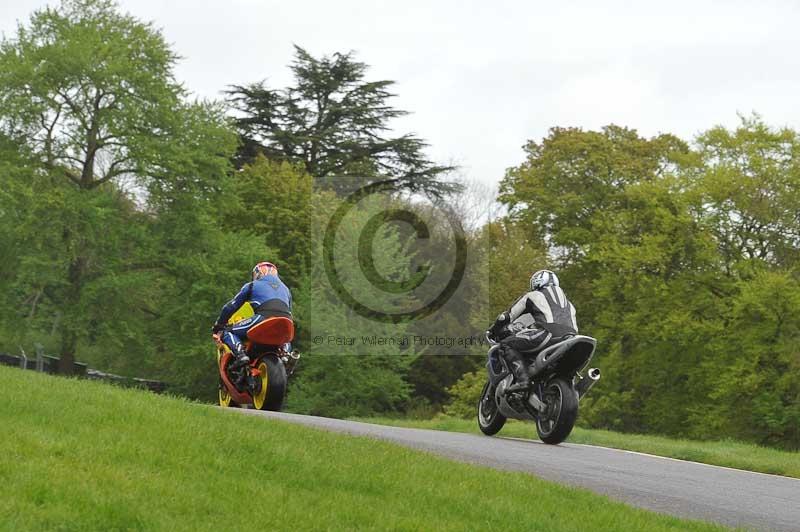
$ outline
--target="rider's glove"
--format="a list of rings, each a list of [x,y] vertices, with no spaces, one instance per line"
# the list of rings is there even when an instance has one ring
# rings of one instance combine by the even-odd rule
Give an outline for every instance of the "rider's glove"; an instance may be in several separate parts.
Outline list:
[[[489,331],[493,337],[497,337],[501,331],[508,323],[510,319],[508,312],[503,312],[497,317],[494,323],[490,328]]]
[[[224,330],[224,325],[218,324],[220,323],[215,323],[212,327],[212,334],[217,334]]]

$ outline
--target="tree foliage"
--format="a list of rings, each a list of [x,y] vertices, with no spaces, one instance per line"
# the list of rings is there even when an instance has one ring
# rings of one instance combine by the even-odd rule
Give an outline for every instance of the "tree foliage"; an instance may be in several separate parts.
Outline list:
[[[774,131],[756,117],[746,118],[734,132],[717,127],[699,136],[692,147],[666,134],[646,140],[633,131],[611,126],[599,132],[555,129],[540,143],[528,143],[526,162],[508,171],[500,197],[510,209],[508,223],[520,227],[544,246],[550,264],[561,269],[562,284],[577,306],[581,330],[599,338],[598,363],[605,371],[604,381],[584,401],[583,420],[590,426],[708,438],[733,437],[793,447],[800,446],[797,432],[799,339],[793,312],[798,296],[797,271],[797,133],[789,130]]]
[[[115,358],[99,352],[96,359],[115,360],[111,367],[142,367],[131,359],[149,360],[145,367],[159,367],[157,356],[166,357],[165,346],[152,341],[152,331],[169,318],[157,308],[166,305],[161,289],[187,274],[169,263],[179,245],[182,260],[210,263],[209,247],[196,248],[215,228],[219,210],[210,200],[227,171],[236,140],[217,104],[188,102],[172,74],[175,58],[161,35],[151,26],[122,13],[108,0],[68,0],[56,9],[46,8],[33,14],[28,25],[20,25],[14,39],[5,39],[0,46],[0,125],[4,137],[21,145],[26,156],[25,175],[12,179],[18,201],[26,202],[14,224],[25,245],[17,254],[11,308],[26,308],[27,327],[14,336],[22,340],[32,337],[59,349],[63,371],[69,372],[79,348],[93,359],[91,345],[121,352]],[[185,302],[187,294],[166,291],[169,295]],[[212,222],[190,224],[205,215]]]
[[[318,234],[313,240],[315,258],[307,285],[300,287],[301,295],[296,304],[298,311],[295,317],[305,331],[304,353],[297,377],[290,390],[289,405],[293,410],[312,414],[339,417],[366,415],[378,412],[399,412],[406,408],[411,389],[407,380],[408,368],[414,358],[414,350],[399,340],[408,336],[409,323],[377,323],[358,314],[340,298],[325,272],[322,257],[323,238]],[[386,208],[387,198],[380,197],[353,211],[337,236],[337,270],[342,283],[354,292],[359,301],[369,300],[374,307],[389,312],[402,307],[404,297],[396,298],[394,294],[377,294],[375,290],[362,283],[361,258],[358,253],[360,230],[364,223]],[[388,277],[402,276],[408,269],[411,257],[405,252],[406,243],[394,226],[384,226],[375,236],[372,246],[377,270]],[[315,228],[322,227],[343,201],[328,191],[315,195],[309,215]],[[322,233],[318,228],[313,234]]]
[[[366,79],[368,65],[355,60],[352,53],[339,53],[318,58],[296,45],[294,61],[291,66],[295,84],[283,89],[271,89],[263,82],[233,86],[228,92],[231,102],[241,115],[237,122],[243,138],[242,161],[251,161],[259,152],[271,159],[300,164],[321,184],[340,190],[338,178],[342,176],[393,179],[398,187],[440,195],[454,189],[454,185],[439,179],[450,167],[433,164],[424,154],[426,142],[411,133],[395,137],[389,135],[391,121],[408,113],[391,106],[387,101],[394,95],[389,91],[394,82],[386,80],[370,81]]]
[[[270,258],[278,267],[284,280],[293,285],[302,281],[310,272],[312,258],[311,231],[313,187],[313,178],[302,169],[285,162],[270,161],[261,154],[234,176],[232,190],[236,203],[226,208],[226,225],[233,229],[245,229],[263,238],[266,246],[276,250],[277,256]]]

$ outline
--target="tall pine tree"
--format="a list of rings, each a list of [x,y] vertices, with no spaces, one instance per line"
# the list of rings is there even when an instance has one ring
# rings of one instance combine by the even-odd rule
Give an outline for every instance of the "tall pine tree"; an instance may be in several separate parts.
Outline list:
[[[352,53],[342,53],[316,58],[302,48],[296,47],[295,59],[291,65],[295,83],[283,89],[271,89],[263,82],[233,87],[228,92],[231,102],[240,115],[237,121],[243,141],[239,156],[240,165],[252,161],[259,152],[271,159],[303,164],[308,173],[316,178],[317,183],[341,191],[344,183],[336,178],[343,176],[390,179],[395,181],[397,188],[423,192],[439,196],[455,189],[456,185],[439,179],[453,167],[434,164],[424,154],[426,143],[412,133],[394,137],[389,134],[391,120],[408,113],[391,106],[387,101],[394,95],[389,91],[394,82],[389,80],[371,81],[366,80],[368,65],[355,60]],[[348,186],[353,179],[346,179]]]

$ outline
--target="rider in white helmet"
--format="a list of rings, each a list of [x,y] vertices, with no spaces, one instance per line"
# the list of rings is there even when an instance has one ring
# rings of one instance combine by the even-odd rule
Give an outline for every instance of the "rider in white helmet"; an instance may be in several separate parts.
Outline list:
[[[527,388],[530,382],[527,365],[524,356],[537,352],[565,336],[577,334],[578,330],[575,308],[559,285],[559,280],[555,273],[549,270],[539,270],[532,275],[530,281],[530,291],[525,293],[513,304],[509,310],[500,314],[489,332],[494,337],[500,340],[504,356],[514,375],[516,383],[512,388],[519,389]]]

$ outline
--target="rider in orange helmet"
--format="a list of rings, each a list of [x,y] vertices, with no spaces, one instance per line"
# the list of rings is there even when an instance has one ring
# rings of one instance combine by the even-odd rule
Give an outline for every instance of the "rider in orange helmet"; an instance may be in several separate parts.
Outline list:
[[[243,347],[242,341],[246,339],[248,330],[270,317],[279,316],[292,318],[292,298],[290,290],[279,278],[277,266],[270,262],[260,262],[252,269],[252,280],[244,285],[234,298],[224,305],[216,322],[212,328],[214,334],[222,333],[221,339],[231,350],[236,358],[231,367],[236,368],[246,365],[250,360]],[[228,326],[226,324],[230,318],[244,303],[250,303],[255,313],[251,317]]]

